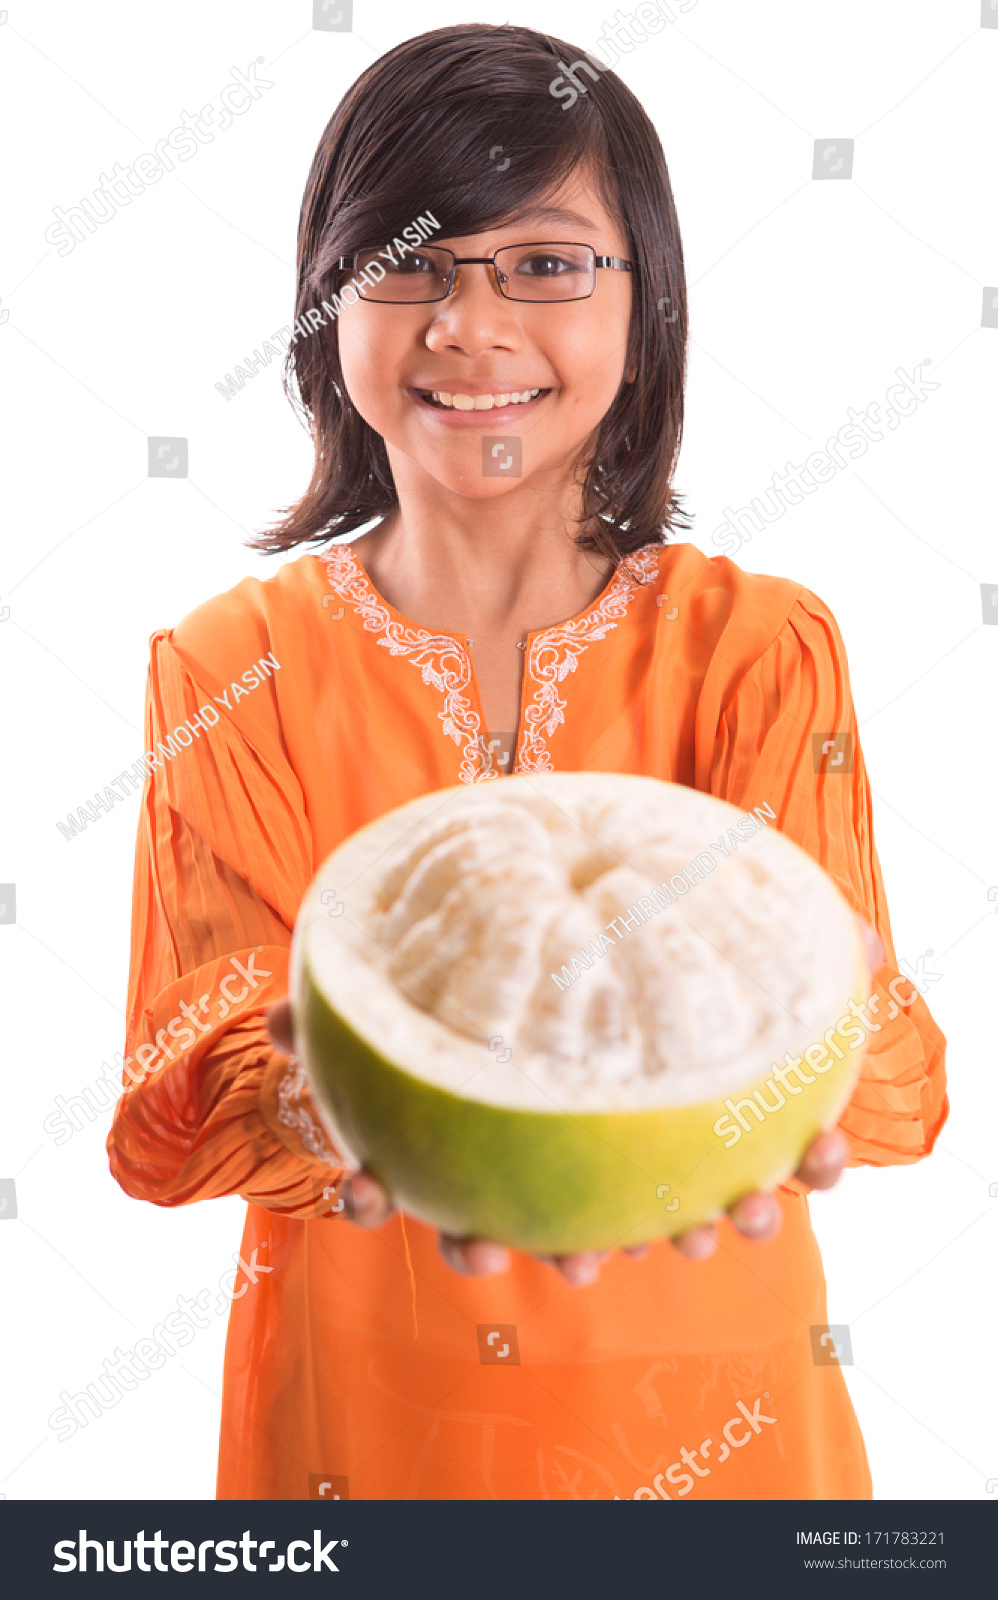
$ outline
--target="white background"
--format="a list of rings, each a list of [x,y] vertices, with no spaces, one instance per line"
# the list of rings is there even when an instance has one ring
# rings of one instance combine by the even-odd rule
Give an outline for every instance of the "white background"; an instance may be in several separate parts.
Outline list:
[[[359,71],[411,31],[462,21],[526,21],[591,49],[611,13],[604,3],[536,1],[511,17],[508,2],[412,8],[356,1],[353,33],[314,32],[310,3],[12,3],[0,33],[4,233],[0,271],[5,530],[0,573],[4,778],[0,881],[17,883],[17,925],[2,926],[4,1084],[0,1177],[16,1177],[19,1218],[0,1224],[4,1409],[0,1488],[8,1497],[213,1497],[225,1315],[115,1408],[60,1445],[47,1421],[61,1390],[82,1390],[117,1346],[130,1347],[185,1295],[216,1285],[239,1241],[244,1205],[236,1198],[170,1211],[132,1202],[114,1186],[103,1151],[110,1112],[57,1148],[42,1126],[56,1093],[78,1093],[121,1048],[136,797],[67,843],[55,825],[139,756],[148,635],[245,575],[275,570],[241,543],[303,492],[311,448],[281,392],[276,360],[227,402],[214,385],[292,316],[298,206],[315,145],[339,98]],[[994,474],[996,329],[981,327],[983,288],[998,283],[993,169],[998,30],[981,27],[981,0],[699,0],[619,67],[658,125],[669,163],[685,240],[694,339],[679,486],[698,517],[692,539],[710,555],[724,506],[745,506],[790,459],[798,462],[920,361],[939,387],[860,459],[741,549],[743,567],[799,579],[829,603],[846,641],[898,954],[938,973],[927,1000],[948,1038],[952,1114],[932,1158],[914,1167],[853,1171],[811,1206],[829,1280],[829,1321],[850,1325],[855,1364],[845,1370],[869,1450],[877,1498],[984,1498],[998,1459],[989,1381],[994,1355],[996,1200],[994,1008],[998,858],[993,829],[996,628],[982,624],[981,582],[998,582]],[[257,56],[272,87],[226,130],[62,257],[43,238],[55,205],[68,207],[206,103]],[[147,478],[147,434],[186,436],[191,466],[184,482]],[[814,141],[857,140],[851,181],[812,181]]]

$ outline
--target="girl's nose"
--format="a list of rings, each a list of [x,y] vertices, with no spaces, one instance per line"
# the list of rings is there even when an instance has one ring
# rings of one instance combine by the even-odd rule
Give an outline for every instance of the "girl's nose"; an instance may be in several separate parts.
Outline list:
[[[493,266],[476,263],[456,266],[454,286],[446,299],[437,303],[436,312],[426,334],[427,346],[432,349],[459,346],[469,353],[496,347],[515,348],[522,344],[522,333],[513,303],[507,300],[500,291]]]

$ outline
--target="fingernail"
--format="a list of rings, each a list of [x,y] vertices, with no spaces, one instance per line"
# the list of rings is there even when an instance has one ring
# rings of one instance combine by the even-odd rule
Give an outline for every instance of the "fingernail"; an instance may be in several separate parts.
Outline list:
[[[768,1231],[772,1224],[774,1218],[773,1205],[755,1202],[739,1209],[737,1225],[740,1231],[745,1232],[758,1233]]]
[[[813,1159],[821,1166],[831,1166],[838,1165],[845,1154],[842,1138],[829,1135],[826,1141],[820,1145]]]
[[[716,1237],[711,1233],[697,1230],[697,1232],[681,1236],[673,1240],[673,1244],[679,1253],[689,1259],[704,1259],[713,1254],[716,1246]]]

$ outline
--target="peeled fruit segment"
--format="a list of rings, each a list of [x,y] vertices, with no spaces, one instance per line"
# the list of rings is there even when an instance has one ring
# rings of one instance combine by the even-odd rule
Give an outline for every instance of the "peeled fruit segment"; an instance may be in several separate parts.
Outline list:
[[[348,838],[323,864],[301,908],[293,946],[293,989],[299,1040],[309,1082],[331,1138],[351,1168],[362,1165],[383,1183],[401,1209],[450,1233],[549,1254],[632,1245],[712,1219],[743,1193],[784,1181],[815,1134],[835,1121],[850,1096],[863,1053],[846,1005],[868,993],[869,975],[858,923],[831,877],[757,810],[754,822],[725,801],[652,778],[581,772],[519,777],[437,791],[390,812]],[[795,1068],[787,1065],[822,1044],[824,1052]]]

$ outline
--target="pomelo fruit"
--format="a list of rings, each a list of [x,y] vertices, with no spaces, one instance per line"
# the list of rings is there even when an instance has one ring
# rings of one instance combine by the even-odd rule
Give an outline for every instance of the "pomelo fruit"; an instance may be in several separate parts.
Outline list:
[[[859,923],[831,877],[757,808],[754,818],[700,791],[646,777],[580,772],[519,776],[432,792],[382,816],[350,837],[325,860],[301,908],[294,936],[292,989],[299,1046],[310,1086],[332,1140],[350,1168],[364,1167],[383,1183],[399,1208],[448,1233],[550,1254],[633,1245],[713,1219],[742,1194],[786,1180],[814,1135],[834,1123],[851,1094],[866,1041],[846,1007],[869,994],[869,972]]]

